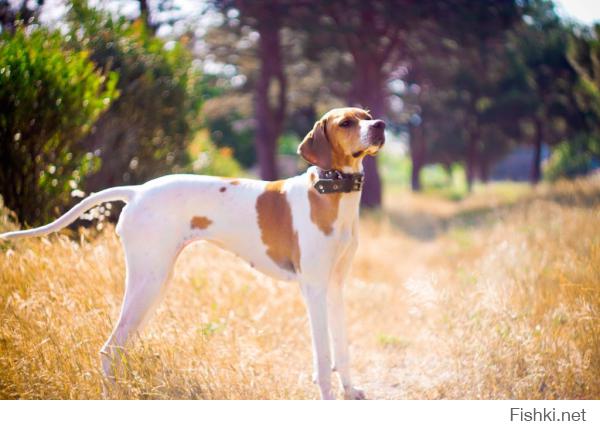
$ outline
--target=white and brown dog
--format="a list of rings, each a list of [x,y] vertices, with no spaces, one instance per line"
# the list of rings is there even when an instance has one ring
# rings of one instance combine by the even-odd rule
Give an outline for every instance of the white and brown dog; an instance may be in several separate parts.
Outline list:
[[[278,279],[299,282],[308,310],[312,333],[315,377],[323,399],[334,399],[331,384],[332,367],[338,372],[347,399],[364,399],[364,393],[351,384],[348,347],[344,319],[342,292],[357,247],[359,206],[362,184],[362,161],[365,155],[374,155],[384,143],[384,121],[372,119],[368,112],[354,107],[331,110],[321,118],[299,146],[298,153],[313,166],[300,176],[273,182],[191,175],[169,175],[148,182],[142,185],[111,188],[89,196],[53,223],[38,228],[1,234],[2,239],[42,235],[57,231],[67,226],[89,209],[104,202],[119,200],[127,202],[116,228],[124,249],[126,260],[126,282],[124,299],[118,322],[101,351],[102,364],[106,377],[113,378],[113,368],[119,360],[119,352],[147,318],[163,293],[178,255],[187,244],[200,239],[210,241],[240,256],[257,269]],[[329,332],[331,336],[335,365],[331,366]]]

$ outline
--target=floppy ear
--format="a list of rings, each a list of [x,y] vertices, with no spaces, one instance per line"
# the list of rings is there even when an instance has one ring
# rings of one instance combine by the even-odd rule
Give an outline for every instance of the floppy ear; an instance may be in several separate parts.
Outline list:
[[[332,147],[327,137],[325,129],[326,125],[326,120],[321,120],[316,122],[312,130],[307,135],[299,146],[297,152],[308,162],[325,170],[330,170],[332,167]]]

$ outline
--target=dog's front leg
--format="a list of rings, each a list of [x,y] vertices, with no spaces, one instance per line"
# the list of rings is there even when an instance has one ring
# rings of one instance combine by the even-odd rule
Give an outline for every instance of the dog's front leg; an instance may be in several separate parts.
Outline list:
[[[343,295],[343,284],[332,285],[328,294],[328,307],[332,344],[333,344],[335,369],[337,372],[344,390],[344,398],[352,400],[361,400],[365,399],[365,395],[363,391],[353,386],[350,375],[349,352],[344,312]]]
[[[331,360],[328,339],[327,302],[327,290],[326,283],[321,285],[316,285],[302,282],[301,287],[308,311],[312,336],[313,354],[313,363],[315,375],[315,380],[319,386],[322,399],[326,400],[335,398],[332,392],[331,385]]]
[[[334,367],[337,372],[344,391],[344,399],[361,400],[366,398],[363,391],[352,384],[350,373],[350,363],[348,341],[346,328],[344,304],[343,299],[343,290],[350,271],[352,261],[358,245],[358,233],[356,224],[353,229],[352,238],[347,249],[342,254],[335,267],[330,286],[328,290],[328,312],[332,343],[334,355]]]

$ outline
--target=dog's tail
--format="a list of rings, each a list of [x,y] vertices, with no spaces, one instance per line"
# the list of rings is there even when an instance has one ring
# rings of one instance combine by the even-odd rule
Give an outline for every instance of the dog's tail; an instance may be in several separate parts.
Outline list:
[[[121,186],[107,189],[89,196],[80,202],[62,216],[53,222],[44,226],[31,229],[11,232],[0,234],[0,240],[7,239],[45,235],[59,230],[67,226],[73,222],[88,210],[102,203],[117,200],[129,202],[135,195],[136,186]]]

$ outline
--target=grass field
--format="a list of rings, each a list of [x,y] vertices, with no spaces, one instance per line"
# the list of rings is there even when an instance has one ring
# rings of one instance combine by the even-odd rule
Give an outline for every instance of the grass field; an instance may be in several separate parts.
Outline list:
[[[600,179],[589,179],[530,188],[510,183],[479,187],[466,199],[454,200],[434,195],[416,195],[390,187],[384,211],[362,217],[360,246],[346,296],[354,378],[371,399],[510,399],[600,399]],[[111,226],[96,236],[84,231],[74,240],[62,235],[0,244],[0,398],[57,399],[118,398],[147,399],[195,398],[210,399],[257,399],[317,398],[317,390],[311,381],[311,349],[306,314],[296,285],[272,281],[221,249],[200,242],[182,252],[167,297],[126,357],[126,373],[103,395],[98,352],[117,317],[123,288],[124,266],[121,248]],[[13,228],[5,219],[0,221],[0,231]]]

